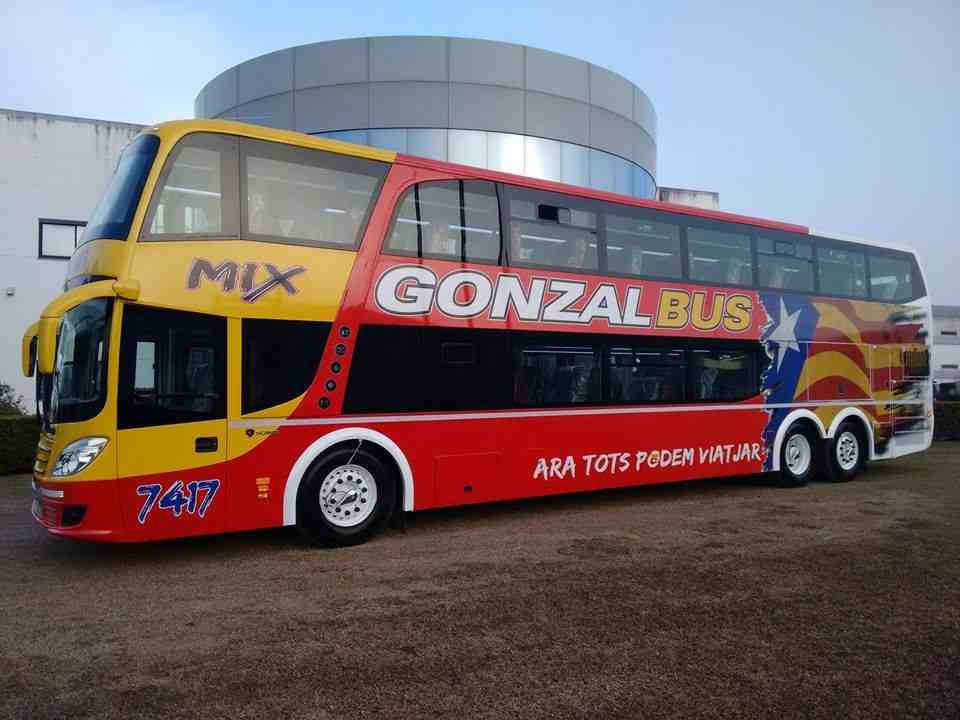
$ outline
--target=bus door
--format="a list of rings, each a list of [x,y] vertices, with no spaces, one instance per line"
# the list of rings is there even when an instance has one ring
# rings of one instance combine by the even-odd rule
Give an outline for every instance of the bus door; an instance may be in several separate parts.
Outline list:
[[[226,447],[227,436],[226,403],[226,317],[127,305],[123,309],[119,370],[118,416],[118,459],[119,491],[125,526],[130,534],[143,539],[217,532],[226,529],[227,508]]]

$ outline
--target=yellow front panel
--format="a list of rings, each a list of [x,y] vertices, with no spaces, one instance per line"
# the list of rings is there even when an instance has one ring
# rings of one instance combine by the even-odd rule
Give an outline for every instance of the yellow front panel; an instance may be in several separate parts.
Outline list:
[[[275,243],[240,241],[163,241],[137,243],[130,275],[138,279],[142,288],[138,301],[142,304],[235,317],[276,318],[328,321],[335,317],[356,255],[354,251],[328,249]]]

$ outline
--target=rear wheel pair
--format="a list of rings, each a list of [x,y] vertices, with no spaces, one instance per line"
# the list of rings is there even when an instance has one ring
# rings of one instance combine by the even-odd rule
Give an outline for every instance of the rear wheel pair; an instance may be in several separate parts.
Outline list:
[[[817,433],[807,425],[796,423],[788,431],[781,446],[780,469],[780,485],[787,487],[795,487],[805,485],[821,470],[824,477],[833,482],[844,482],[853,479],[864,466],[868,456],[865,433],[856,421],[848,420],[842,423],[833,437],[821,442]]]
[[[316,462],[305,474],[298,491],[297,527],[310,542],[332,546],[344,546],[362,543],[384,528],[392,515],[397,499],[396,472],[377,453],[355,446],[335,449]]]

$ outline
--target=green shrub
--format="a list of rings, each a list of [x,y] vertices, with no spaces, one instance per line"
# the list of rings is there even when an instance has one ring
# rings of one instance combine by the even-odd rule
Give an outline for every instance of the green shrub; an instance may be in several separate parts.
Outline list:
[[[12,416],[0,417],[0,475],[31,472],[33,466],[39,435],[39,423],[35,416]]]
[[[934,436],[936,440],[960,440],[960,401],[944,401],[935,403],[935,425]]]
[[[26,412],[23,397],[15,392],[11,386],[3,382],[0,382],[0,416],[9,415],[24,415]]]

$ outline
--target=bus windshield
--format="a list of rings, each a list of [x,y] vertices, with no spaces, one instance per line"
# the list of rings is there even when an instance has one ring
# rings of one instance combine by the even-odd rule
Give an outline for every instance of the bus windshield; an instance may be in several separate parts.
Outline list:
[[[103,238],[120,239],[126,238],[148,174],[156,155],[160,139],[154,135],[142,135],[134,140],[122,153],[116,170],[103,196],[85,230],[81,243]]]
[[[106,394],[107,347],[109,322],[112,300],[105,298],[97,298],[81,304],[65,313],[60,326],[50,400],[44,425],[61,422],[75,422],[90,419],[97,415],[104,406]]]

